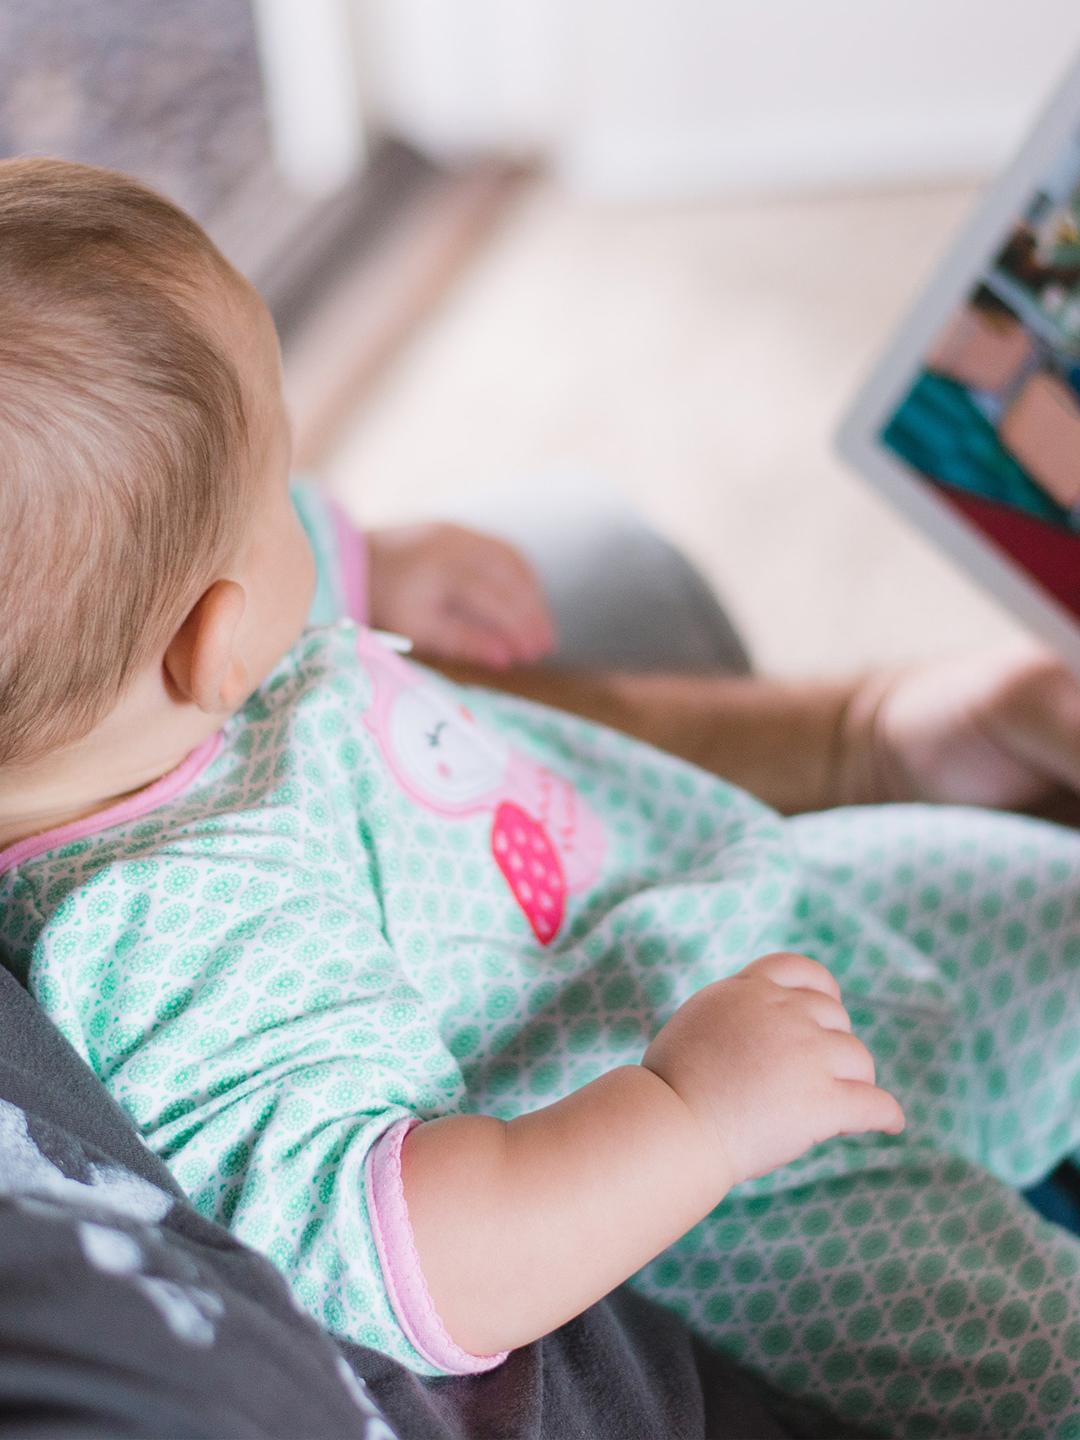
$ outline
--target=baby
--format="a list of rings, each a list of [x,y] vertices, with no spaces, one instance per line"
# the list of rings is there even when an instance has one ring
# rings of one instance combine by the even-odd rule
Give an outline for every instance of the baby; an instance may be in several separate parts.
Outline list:
[[[6,622],[0,688],[0,938],[14,968],[202,1209],[276,1261],[302,1304],[332,1330],[432,1375],[480,1370],[578,1312],[626,1278],[791,1391],[815,1395],[849,1420],[893,1434],[1080,1434],[1080,1241],[1039,1221],[1016,1191],[1080,1145],[1078,838],[1048,824],[949,808],[850,809],[784,820],[729,783],[613,732],[523,701],[456,687],[393,653],[363,624],[363,543],[311,493],[292,494],[277,342],[265,307],[189,218],[124,177],[54,162],[0,164],[0,545]],[[551,640],[539,602],[507,576],[475,576],[473,637],[491,663],[541,653]]]

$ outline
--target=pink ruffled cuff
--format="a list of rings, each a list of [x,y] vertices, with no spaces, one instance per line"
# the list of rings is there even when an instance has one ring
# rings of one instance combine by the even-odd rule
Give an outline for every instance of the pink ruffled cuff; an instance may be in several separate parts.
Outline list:
[[[330,501],[329,505],[334,522],[344,603],[347,617],[360,624],[367,624],[369,613],[368,578],[368,549],[365,536],[352,522],[336,502]]]
[[[431,1364],[450,1374],[473,1374],[493,1369],[505,1360],[509,1352],[484,1356],[472,1355],[457,1345],[448,1334],[436,1311],[421,1270],[405,1200],[400,1153],[406,1136],[420,1121],[406,1117],[387,1130],[372,1147],[367,1158],[367,1197],[373,1235],[391,1305],[404,1333],[415,1349]]]

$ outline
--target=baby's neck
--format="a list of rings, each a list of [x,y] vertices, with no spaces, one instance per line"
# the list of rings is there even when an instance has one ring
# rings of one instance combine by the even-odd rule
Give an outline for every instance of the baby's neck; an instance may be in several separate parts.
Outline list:
[[[34,794],[12,796],[10,813],[7,808],[8,795],[0,795],[0,851],[27,839],[67,825],[101,812],[133,792],[128,791],[114,796],[100,796],[83,805],[73,798]]]
[[[189,706],[156,706],[149,712],[134,695],[119,706],[87,736],[28,765],[0,770],[0,849],[98,813],[160,779],[220,728],[222,717],[210,717]]]
[[[24,771],[15,779],[0,774],[0,850],[36,835],[79,821],[107,809],[156,781],[175,765],[155,763],[142,770],[126,766],[110,779],[100,772],[66,773],[66,765],[50,776]]]

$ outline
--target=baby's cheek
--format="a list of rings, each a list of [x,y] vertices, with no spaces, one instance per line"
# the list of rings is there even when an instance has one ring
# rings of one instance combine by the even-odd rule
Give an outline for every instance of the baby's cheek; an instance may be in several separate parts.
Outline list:
[[[276,603],[289,612],[290,622],[296,624],[297,634],[305,623],[315,592],[317,577],[316,560],[306,533],[295,508],[286,493],[284,505],[277,510],[274,542],[267,549],[266,579],[272,596],[278,596]]]
[[[303,628],[310,610],[315,591],[317,578],[315,558],[305,532],[293,508],[290,504],[285,515],[279,553],[267,576],[270,588],[271,602],[279,612],[281,629],[288,632],[283,649],[289,648]]]
[[[306,623],[314,595],[317,577],[315,559],[305,534],[291,507],[272,546],[268,545],[255,556],[256,571],[245,587],[248,592],[244,623],[245,653],[243,658],[255,685],[264,679],[296,642]]]
[[[296,566],[298,577],[298,595],[294,613],[298,635],[304,627],[313,602],[317,583],[317,567],[315,557],[307,537],[299,523],[295,523],[299,543],[296,558]]]

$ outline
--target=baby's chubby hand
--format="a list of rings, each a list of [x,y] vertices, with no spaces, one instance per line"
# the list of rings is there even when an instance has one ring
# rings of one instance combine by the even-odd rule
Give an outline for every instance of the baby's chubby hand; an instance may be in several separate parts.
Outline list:
[[[876,1086],[874,1061],[865,1046],[855,1037],[835,979],[818,963],[800,954],[780,952],[755,960],[736,976],[707,986],[682,1005],[649,1046],[642,1061],[680,1096],[705,1131],[705,1143],[716,1148],[717,1178],[723,1189],[771,1171],[797,1158],[813,1145],[839,1135],[869,1131],[900,1132],[906,1121],[895,1097]]]
[[[443,523],[382,529],[368,532],[371,622],[375,627],[401,633],[411,639],[419,653],[443,659],[470,662],[501,669],[516,663],[536,661],[551,652],[555,643],[554,627],[538,581],[526,559],[504,540]]]

